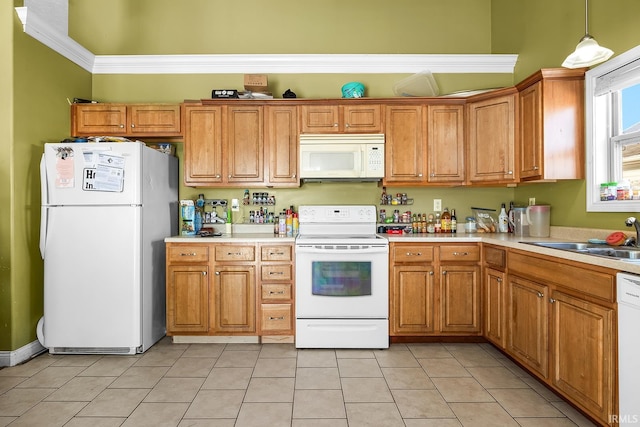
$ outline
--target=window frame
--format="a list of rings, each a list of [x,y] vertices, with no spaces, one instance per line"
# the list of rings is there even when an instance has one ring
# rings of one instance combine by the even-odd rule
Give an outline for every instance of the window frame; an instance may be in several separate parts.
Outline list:
[[[609,164],[611,157],[610,127],[613,125],[615,117],[611,107],[611,95],[596,96],[596,87],[597,79],[634,62],[640,60],[640,45],[588,71],[585,76],[585,85],[586,159],[586,212],[640,212],[640,200],[610,201],[601,201],[599,189],[600,183],[608,181],[611,168],[615,165]],[[599,110],[600,114],[596,114]]]

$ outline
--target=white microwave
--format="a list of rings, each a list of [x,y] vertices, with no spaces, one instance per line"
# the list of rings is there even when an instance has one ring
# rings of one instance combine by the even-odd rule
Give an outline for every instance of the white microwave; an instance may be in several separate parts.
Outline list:
[[[385,166],[384,157],[384,134],[300,134],[300,157],[299,166],[301,179],[312,180],[378,180],[384,177]]]

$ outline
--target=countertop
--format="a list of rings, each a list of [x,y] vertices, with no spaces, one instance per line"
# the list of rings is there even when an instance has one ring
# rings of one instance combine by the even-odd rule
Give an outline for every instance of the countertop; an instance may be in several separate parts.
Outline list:
[[[480,242],[547,255],[631,273],[640,274],[640,261],[626,261],[562,250],[549,248],[529,244],[525,242],[560,241],[586,242],[589,238],[604,238],[609,233],[616,230],[585,229],[564,227],[551,227],[551,236],[547,238],[517,236],[505,233],[488,233],[424,234],[405,234],[399,235],[379,234],[393,243],[401,242],[412,243],[449,243]],[[296,237],[275,235],[272,233],[233,233],[215,237],[183,236],[174,236],[165,238],[165,242],[170,243],[294,243]]]

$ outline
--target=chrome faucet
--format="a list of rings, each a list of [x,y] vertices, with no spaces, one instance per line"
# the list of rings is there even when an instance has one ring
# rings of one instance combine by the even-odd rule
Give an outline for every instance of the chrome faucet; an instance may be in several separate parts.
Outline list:
[[[628,217],[625,221],[625,225],[628,227],[634,226],[636,231],[636,236],[634,244],[631,246],[636,246],[636,247],[640,245],[640,222],[634,217]]]

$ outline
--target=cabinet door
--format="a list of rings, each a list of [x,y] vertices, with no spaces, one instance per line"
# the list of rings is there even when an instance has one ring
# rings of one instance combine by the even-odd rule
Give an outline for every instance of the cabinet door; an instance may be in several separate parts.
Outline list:
[[[510,276],[508,284],[508,324],[507,349],[512,355],[544,377],[548,378],[548,301],[548,287],[516,276]]]
[[[216,184],[222,182],[222,140],[223,108],[218,106],[193,106],[185,105],[184,110],[185,135],[184,142],[184,179],[186,185],[207,184]]]
[[[151,104],[149,105],[130,105],[128,108],[129,120],[128,118],[129,128],[129,133],[133,135],[160,135],[164,136],[173,135],[180,135],[181,125],[180,105],[167,105]]]
[[[422,106],[401,106],[386,106],[385,111],[385,174],[384,183],[391,184],[402,182],[407,183],[425,183],[424,173],[425,163],[425,143],[424,139]]]
[[[227,169],[227,182],[231,183],[264,182],[264,152],[263,129],[263,106],[227,106],[227,113],[226,151]]]
[[[265,139],[266,151],[268,154],[268,183],[278,186],[283,186],[283,184],[299,185],[298,170],[298,141],[297,108],[294,106],[267,106],[265,109]]]
[[[184,332],[207,332],[209,324],[209,292],[208,269],[207,265],[168,265],[167,289],[166,300],[167,333],[171,335]]]
[[[94,136],[111,135],[118,135],[122,136],[126,134],[128,130],[126,126],[127,118],[127,110],[126,105],[120,104],[73,104],[71,121],[72,125],[71,133],[73,136],[90,135]]]
[[[538,82],[520,92],[519,99],[520,103],[519,107],[520,127],[520,177],[523,179],[537,179],[541,178],[542,171],[541,164],[543,155],[542,150],[542,83]]]
[[[504,299],[505,291],[505,273],[491,268],[485,268],[484,277],[483,308],[484,306],[484,333],[486,338],[502,349],[505,345],[505,335],[504,331],[505,327]]]
[[[215,270],[215,293],[214,297],[216,310],[214,317],[214,333],[250,333],[256,331],[255,322],[255,267],[251,265],[216,265]]]
[[[464,107],[460,105],[451,105],[443,106],[429,105],[427,109],[427,157],[428,181],[436,183],[441,182],[463,182],[465,177],[464,170],[464,128],[463,124],[464,114]]]
[[[378,133],[382,131],[381,120],[381,105],[355,105],[353,106],[342,106],[343,110],[344,132],[349,133]]]
[[[614,366],[615,355],[614,342],[615,332],[614,323],[615,315],[613,310],[581,299],[575,298],[554,290],[551,307],[552,313],[552,337],[551,356],[553,361],[552,378],[553,385],[562,391],[581,406],[602,420],[606,421],[613,408],[613,399],[615,395]]]
[[[429,266],[411,265],[413,266],[394,266],[391,296],[391,335],[423,334],[434,332],[434,319],[435,289],[433,268]]]
[[[516,94],[513,94],[470,103],[468,108],[469,182],[503,182],[507,183],[516,181],[515,166],[515,116]]]
[[[340,133],[340,123],[339,106],[335,105],[303,105],[300,107],[301,121],[301,133]]]
[[[440,265],[440,316],[442,332],[479,332],[481,328],[480,323],[480,299],[479,266]]]

